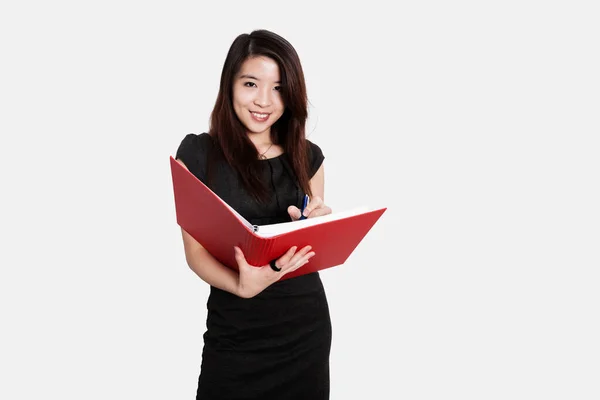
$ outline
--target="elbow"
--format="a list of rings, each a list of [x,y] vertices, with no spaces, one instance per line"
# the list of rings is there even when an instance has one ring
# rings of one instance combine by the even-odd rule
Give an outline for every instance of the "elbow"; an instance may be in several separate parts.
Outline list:
[[[195,273],[199,266],[199,258],[197,255],[190,251],[186,251],[185,254],[185,259],[187,264],[189,268],[191,268]]]

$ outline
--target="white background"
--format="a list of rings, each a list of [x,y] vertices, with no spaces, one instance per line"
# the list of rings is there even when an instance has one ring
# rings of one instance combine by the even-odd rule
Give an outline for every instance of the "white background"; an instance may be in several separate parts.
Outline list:
[[[1,399],[192,399],[195,395],[205,324],[208,288],[186,265],[174,207],[168,160],[186,134],[206,131],[227,49],[238,34],[261,28],[273,30],[293,43],[303,62],[310,102],[309,138],[320,145],[326,157],[326,202],[336,211],[360,205],[387,206],[388,210],[345,265],[321,273],[328,294],[334,331],[331,356],[331,399],[600,399],[599,290],[600,195],[599,191],[600,29],[592,1],[414,2],[374,2],[329,6],[300,2],[235,2],[15,1],[0,6],[1,241],[0,305],[1,309],[0,394]]]

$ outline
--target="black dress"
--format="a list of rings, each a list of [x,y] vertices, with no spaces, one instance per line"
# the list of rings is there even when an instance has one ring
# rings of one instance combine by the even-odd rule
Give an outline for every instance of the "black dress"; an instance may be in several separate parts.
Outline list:
[[[196,399],[208,400],[217,399],[305,399],[317,400],[329,398],[329,360],[331,341],[331,323],[326,296],[318,271],[275,283],[253,298],[244,299],[211,286],[207,306],[208,310],[200,375]],[[291,204],[300,207],[304,194],[297,182],[286,154],[262,161],[264,178],[274,190],[267,205],[258,203],[244,190],[233,169],[221,159],[211,167],[211,189],[252,224],[266,224],[290,221],[286,208]],[[202,181],[207,183],[207,159],[213,148],[211,136],[206,133],[185,135],[175,157],[184,162],[190,171]],[[310,142],[310,178],[318,170],[324,158],[319,147]]]

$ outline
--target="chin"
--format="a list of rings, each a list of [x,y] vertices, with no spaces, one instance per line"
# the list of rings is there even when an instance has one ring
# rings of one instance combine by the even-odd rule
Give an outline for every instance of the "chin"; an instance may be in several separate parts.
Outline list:
[[[257,134],[263,133],[271,128],[271,126],[265,126],[267,127],[260,126],[262,127],[257,127],[252,124],[250,125],[248,125],[247,128],[250,133]]]

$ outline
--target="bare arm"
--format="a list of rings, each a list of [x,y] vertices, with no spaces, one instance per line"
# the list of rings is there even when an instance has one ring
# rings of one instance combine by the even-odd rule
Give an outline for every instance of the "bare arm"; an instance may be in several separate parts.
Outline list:
[[[318,170],[310,180],[309,183],[313,198],[318,197],[324,201],[324,163],[322,163]]]
[[[188,233],[181,228],[183,238],[186,261],[191,270],[203,280],[210,285],[233,294],[240,296],[238,289],[239,285],[239,274],[235,271],[227,267],[214,258],[209,252]],[[232,247],[232,252],[235,250]]]
[[[239,274],[235,271],[227,267],[214,258],[204,247],[182,228],[181,229],[185,253],[186,261],[191,270],[204,281],[210,285],[233,294],[239,295],[238,290],[238,286]],[[183,166],[187,169],[186,165],[180,160],[176,160]]]

